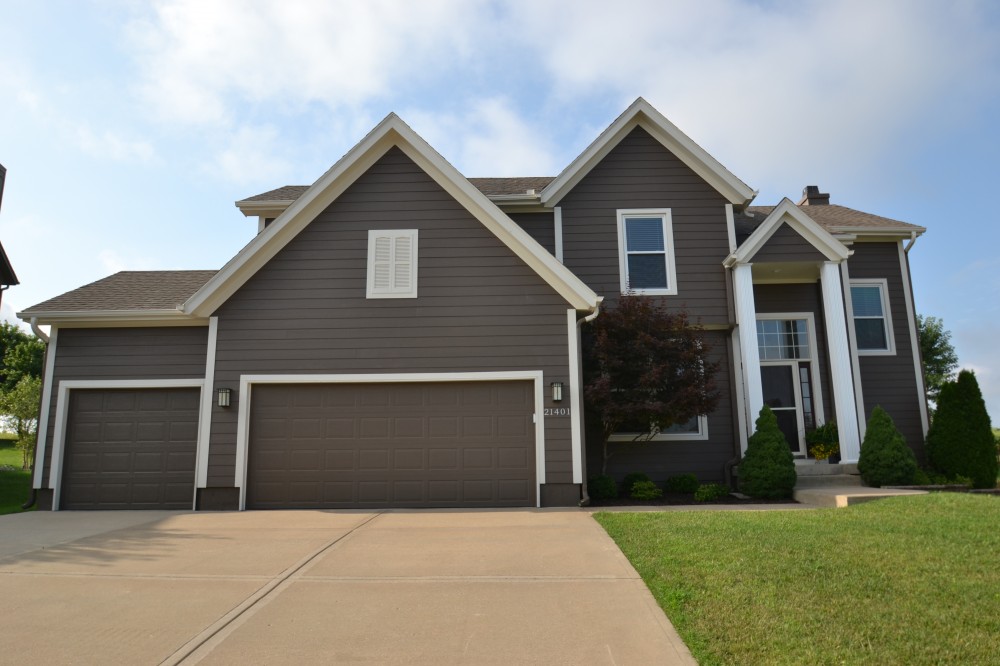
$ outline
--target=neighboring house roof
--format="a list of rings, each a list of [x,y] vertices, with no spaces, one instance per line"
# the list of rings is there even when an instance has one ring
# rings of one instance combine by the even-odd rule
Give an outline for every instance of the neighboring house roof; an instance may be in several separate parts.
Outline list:
[[[572,188],[636,127],[642,127],[667,149],[734,205],[742,207],[750,203],[756,195],[755,191],[738,178],[640,96],[592,143],[541,192],[541,203],[551,206],[557,204]]]
[[[123,271],[30,307],[17,315],[23,318],[57,315],[61,313],[107,313],[118,312],[132,313],[146,311],[179,311],[181,305],[218,272],[213,270],[189,270],[185,271]]]
[[[185,303],[184,312],[199,316],[207,316],[224,302],[387,152],[392,147],[398,147],[436,182],[577,310],[594,311],[602,299],[504,213],[394,113],[390,113],[384,120],[290,205]]]
[[[0,243],[0,285],[5,286],[10,286],[20,284],[11,264],[3,247]]]
[[[797,207],[830,233],[851,232],[860,232],[914,233],[921,234],[927,230],[923,227],[838,205],[830,204],[828,205],[815,205],[799,206]],[[746,215],[737,221],[737,233],[739,237],[741,225],[745,230],[748,225],[753,225],[755,220],[758,224],[773,212],[776,206],[751,206],[747,210],[752,216]]]

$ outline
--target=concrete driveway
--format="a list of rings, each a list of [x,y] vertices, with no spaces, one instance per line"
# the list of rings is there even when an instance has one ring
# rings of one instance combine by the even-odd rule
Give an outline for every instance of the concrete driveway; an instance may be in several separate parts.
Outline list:
[[[292,664],[356,662],[399,663],[694,664],[692,658],[630,564],[588,512],[576,510],[174,513],[154,512],[37,512],[0,517],[0,617],[4,617],[4,663],[121,663]]]

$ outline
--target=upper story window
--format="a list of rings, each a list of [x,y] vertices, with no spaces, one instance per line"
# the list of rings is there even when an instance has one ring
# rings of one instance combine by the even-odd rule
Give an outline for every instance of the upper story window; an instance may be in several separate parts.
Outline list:
[[[676,295],[677,291],[671,216],[670,209],[642,210],[621,210],[617,211],[621,288],[623,293],[630,291],[637,294],[656,295]]]
[[[865,355],[895,355],[894,342],[889,305],[887,282],[884,278],[871,280],[851,280],[851,296],[854,323],[858,352]]]
[[[369,230],[368,242],[367,287],[366,298],[417,298],[417,229],[409,230]]]

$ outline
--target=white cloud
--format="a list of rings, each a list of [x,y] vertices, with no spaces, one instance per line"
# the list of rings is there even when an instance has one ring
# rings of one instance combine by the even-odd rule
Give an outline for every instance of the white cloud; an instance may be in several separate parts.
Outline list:
[[[203,167],[205,171],[217,177],[238,185],[258,185],[264,187],[276,187],[285,183],[292,170],[290,162],[279,156],[283,150],[277,129],[270,126],[243,126],[226,137],[224,147],[214,156],[213,161]]]
[[[115,132],[108,130],[96,132],[86,125],[81,125],[76,128],[75,135],[76,145],[84,152],[94,157],[124,162],[130,162],[149,163],[154,161],[156,153],[151,143],[144,140],[128,139]]]
[[[106,248],[98,252],[98,259],[106,275],[124,271],[160,270],[162,267],[156,260],[149,257],[131,254],[124,256],[116,249]]]

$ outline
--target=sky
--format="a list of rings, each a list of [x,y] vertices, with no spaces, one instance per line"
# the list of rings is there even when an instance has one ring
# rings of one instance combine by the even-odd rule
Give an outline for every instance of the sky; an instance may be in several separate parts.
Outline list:
[[[1000,4],[989,0],[759,0],[542,0],[495,2],[468,0],[157,0],[0,0],[0,162],[9,169],[0,214],[0,238],[22,283],[4,293],[0,318],[15,322],[14,312],[121,270],[218,269],[255,235],[256,219],[243,217],[233,202],[285,184],[311,184],[388,113],[396,112],[466,176],[556,175],[640,95],[758,193],[756,205],[775,204],[784,196],[797,200],[805,185],[818,185],[835,203],[927,227],[910,254],[917,312],[943,318],[964,368],[975,369],[995,425],[1000,423],[1000,228],[993,209],[1000,146]]]

